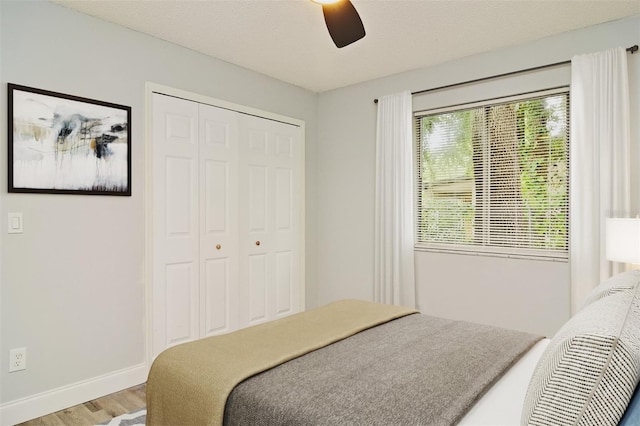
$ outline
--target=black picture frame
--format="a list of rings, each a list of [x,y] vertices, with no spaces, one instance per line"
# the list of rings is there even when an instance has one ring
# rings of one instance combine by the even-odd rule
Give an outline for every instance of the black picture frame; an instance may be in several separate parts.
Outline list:
[[[30,87],[8,83],[8,193],[33,193],[131,196],[131,107]]]

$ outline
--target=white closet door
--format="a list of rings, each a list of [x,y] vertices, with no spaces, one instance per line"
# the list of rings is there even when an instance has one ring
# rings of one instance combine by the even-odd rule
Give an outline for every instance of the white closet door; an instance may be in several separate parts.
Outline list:
[[[238,308],[238,266],[237,262],[238,242],[238,187],[237,183],[238,163],[238,113],[223,109],[201,104],[199,117],[200,135],[199,167],[200,173],[200,275],[201,283],[200,320],[202,337],[228,332],[237,328]]]
[[[199,267],[198,256],[200,235],[198,221],[198,104],[166,96],[153,94],[152,178],[153,182],[153,282],[152,286],[153,308],[153,356],[170,346],[199,338]]]
[[[228,332],[250,325],[302,311],[303,274],[302,269],[303,236],[301,210],[304,202],[302,133],[299,127],[174,97],[153,93],[151,156],[153,223],[151,245],[153,270],[151,288],[152,358],[170,346],[204,337]]]
[[[302,310],[300,299],[300,289],[304,282],[301,269],[301,257],[300,236],[303,231],[301,227],[301,208],[304,202],[304,192],[302,174],[300,166],[303,161],[301,145],[301,132],[299,127],[273,121],[271,121],[271,132],[273,144],[272,164],[274,176],[273,202],[274,206],[274,245],[273,250],[274,260],[274,298],[271,309],[276,318],[296,313]]]
[[[299,289],[302,282],[300,263],[299,233],[301,232],[300,207],[304,201],[300,166],[302,151],[300,129],[295,126],[243,114],[240,118],[240,156],[241,160],[240,187],[240,298],[249,302],[241,306],[241,326],[255,324],[301,311]]]

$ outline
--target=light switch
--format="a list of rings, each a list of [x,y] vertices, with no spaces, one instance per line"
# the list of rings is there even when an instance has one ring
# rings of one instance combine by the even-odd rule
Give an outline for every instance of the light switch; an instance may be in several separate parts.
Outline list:
[[[23,220],[22,213],[10,212],[8,215],[8,233],[23,233]]]

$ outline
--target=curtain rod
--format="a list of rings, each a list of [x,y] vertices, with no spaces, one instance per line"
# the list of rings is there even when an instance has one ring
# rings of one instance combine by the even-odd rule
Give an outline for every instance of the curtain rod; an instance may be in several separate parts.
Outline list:
[[[411,95],[414,95],[426,93],[433,91],[441,90],[455,87],[494,79],[532,71],[569,64],[571,63],[571,60],[564,61],[548,64],[520,70],[480,78],[456,83],[450,84],[414,92],[411,92]],[[626,49],[626,51],[632,54],[639,50],[639,45],[634,45]],[[374,103],[378,103],[378,98],[374,99]]]

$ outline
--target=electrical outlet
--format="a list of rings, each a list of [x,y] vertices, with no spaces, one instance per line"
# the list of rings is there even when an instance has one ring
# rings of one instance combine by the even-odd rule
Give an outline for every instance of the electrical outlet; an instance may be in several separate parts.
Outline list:
[[[10,350],[9,363],[9,372],[24,370],[26,369],[26,348],[18,348]]]

